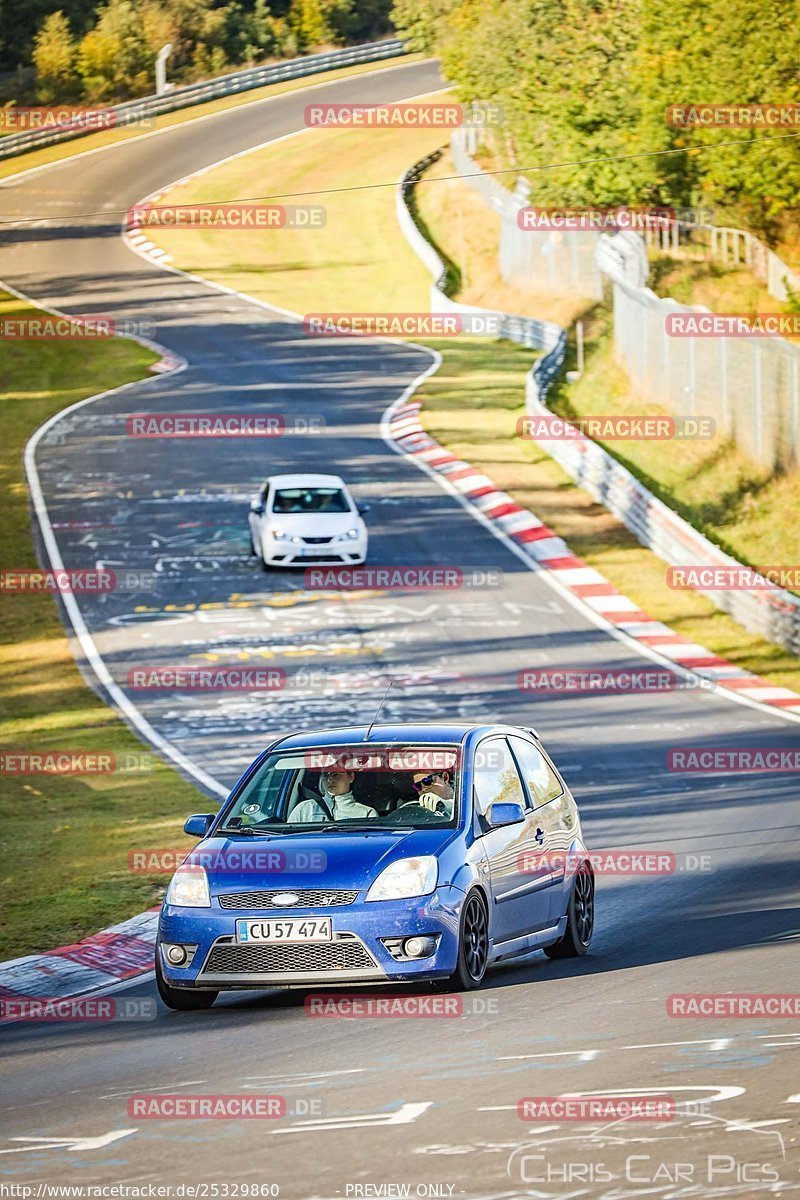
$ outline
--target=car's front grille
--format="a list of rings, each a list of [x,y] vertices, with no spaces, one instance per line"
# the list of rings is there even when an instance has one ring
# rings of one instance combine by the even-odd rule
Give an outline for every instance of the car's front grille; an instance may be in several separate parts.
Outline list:
[[[303,564],[320,563],[327,564],[335,562],[340,563],[343,561],[341,553],[335,553],[331,551],[325,554],[310,554],[296,555],[291,559],[292,564]]]
[[[333,541],[333,537],[314,537],[304,536],[303,540],[306,544],[317,545],[328,544]]]
[[[219,894],[218,899],[222,909],[234,910],[290,908],[338,907],[354,903],[358,895],[358,890],[295,889],[291,891],[299,898],[294,905],[276,905],[272,903],[274,896],[288,893],[289,888],[282,891],[255,891]]]
[[[213,946],[203,970],[203,975],[238,975],[283,974],[375,969],[375,963],[362,943],[354,938],[322,943],[244,945],[235,943],[217,944]]]

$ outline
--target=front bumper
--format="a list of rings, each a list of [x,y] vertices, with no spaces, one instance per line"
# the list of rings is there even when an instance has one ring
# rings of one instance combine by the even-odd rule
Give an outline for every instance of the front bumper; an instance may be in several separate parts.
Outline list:
[[[269,565],[298,567],[311,566],[351,566],[364,564],[367,554],[367,542],[362,538],[338,542],[334,541],[322,544],[294,543],[264,538],[264,559]]]
[[[210,909],[189,909],[164,904],[160,915],[158,939],[161,971],[169,986],[218,990],[317,985],[374,984],[450,977],[456,968],[462,891],[443,885],[430,896],[410,900],[367,902],[360,897],[351,905],[332,907],[233,910],[222,909],[214,896]],[[236,943],[236,920],[264,917],[331,917],[333,937],[329,943]],[[428,958],[396,959],[386,943],[418,935],[436,935],[436,950]],[[168,963],[161,950],[161,943],[198,946],[190,963],[182,968]]]

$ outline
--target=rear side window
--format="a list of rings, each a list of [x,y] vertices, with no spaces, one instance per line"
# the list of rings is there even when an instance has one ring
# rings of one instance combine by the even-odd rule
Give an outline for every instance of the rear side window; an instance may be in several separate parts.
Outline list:
[[[498,738],[480,743],[475,753],[474,785],[477,809],[480,815],[484,815],[493,803],[516,803],[525,808],[525,797],[515,763],[505,739]]]
[[[536,808],[560,796],[563,791],[562,785],[544,756],[534,744],[518,737],[512,736],[510,741],[523,778]]]

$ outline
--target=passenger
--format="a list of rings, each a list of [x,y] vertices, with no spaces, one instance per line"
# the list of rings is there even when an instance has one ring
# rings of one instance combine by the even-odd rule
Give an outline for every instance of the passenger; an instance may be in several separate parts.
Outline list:
[[[416,803],[439,815],[445,815],[450,819],[454,811],[454,792],[449,771],[430,772],[414,772],[413,781],[413,787],[420,793],[416,799]]]
[[[354,819],[368,819],[377,817],[377,812],[372,808],[357,801],[351,790],[355,772],[336,768],[322,770],[320,777],[320,788],[322,800],[311,799],[303,801],[293,809],[288,818],[288,823],[308,823]]]

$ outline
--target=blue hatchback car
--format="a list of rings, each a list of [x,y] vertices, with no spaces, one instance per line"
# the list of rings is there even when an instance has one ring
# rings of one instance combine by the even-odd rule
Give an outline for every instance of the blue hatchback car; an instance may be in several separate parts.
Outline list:
[[[492,963],[541,948],[552,958],[585,954],[594,926],[594,875],[582,837],[577,805],[533,730],[501,725],[424,724],[363,727],[319,731],[277,739],[249,767],[217,814],[189,817],[184,830],[203,839],[173,875],[160,913],[155,976],[165,1004],[179,1010],[208,1008],[221,990],[441,981],[454,990],[478,988]]]

